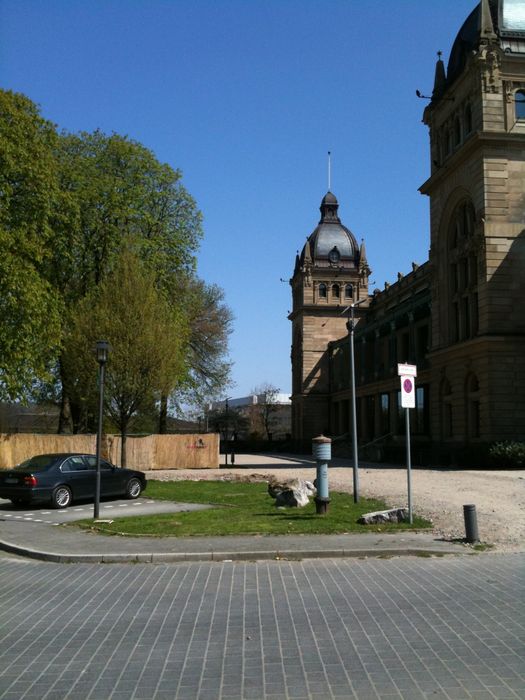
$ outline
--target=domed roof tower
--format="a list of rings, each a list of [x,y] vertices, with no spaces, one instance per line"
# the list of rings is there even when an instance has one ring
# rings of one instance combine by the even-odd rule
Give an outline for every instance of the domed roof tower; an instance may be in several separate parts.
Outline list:
[[[341,221],[338,214],[339,204],[334,194],[329,190],[322,199],[320,207],[321,217],[317,226],[308,237],[302,250],[296,257],[294,272],[290,282],[292,288],[293,306],[289,318],[292,322],[292,429],[295,439],[306,440],[327,430],[328,404],[328,344],[347,335],[347,317],[346,308],[368,299],[368,279],[370,272],[367,261],[364,243],[358,244],[354,235]],[[362,304],[356,310],[356,317],[361,313]]]

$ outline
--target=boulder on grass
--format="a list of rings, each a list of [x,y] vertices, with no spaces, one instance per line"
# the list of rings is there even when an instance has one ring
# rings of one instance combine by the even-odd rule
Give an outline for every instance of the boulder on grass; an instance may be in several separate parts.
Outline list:
[[[408,508],[395,508],[391,509],[364,514],[358,519],[357,523],[368,525],[386,523],[397,523],[409,520]]]
[[[276,507],[305,507],[309,502],[309,498],[315,495],[316,490],[311,482],[297,478],[280,481],[275,479],[269,482],[268,487],[268,492],[271,497],[275,499],[275,503]]]

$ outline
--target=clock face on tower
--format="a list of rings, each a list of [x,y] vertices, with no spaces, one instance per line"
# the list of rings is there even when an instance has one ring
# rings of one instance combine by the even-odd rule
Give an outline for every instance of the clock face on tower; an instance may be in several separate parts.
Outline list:
[[[329,259],[332,264],[337,264],[340,260],[340,255],[339,251],[335,245],[334,247],[329,253]]]

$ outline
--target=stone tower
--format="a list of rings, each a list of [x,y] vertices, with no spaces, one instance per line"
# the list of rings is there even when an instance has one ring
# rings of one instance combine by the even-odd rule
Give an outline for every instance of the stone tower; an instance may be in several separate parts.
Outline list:
[[[525,3],[514,0],[482,0],[462,25],[452,48],[446,71],[441,58],[437,61],[432,98],[423,115],[430,132],[431,174],[420,190],[430,198],[431,230],[430,262],[431,272],[432,344],[430,358],[433,370],[431,393],[431,433],[442,441],[471,444],[524,437],[525,428]]]
[[[328,343],[345,335],[348,315],[343,312],[346,307],[368,297],[368,279],[370,272],[367,262],[364,243],[359,246],[352,232],[342,224],[338,214],[338,200],[329,190],[320,205],[321,217],[318,225],[308,238],[301,253],[297,255],[293,276],[290,281],[293,303],[289,318],[292,322],[292,436],[307,448],[310,440],[323,432],[329,433],[330,421]]]

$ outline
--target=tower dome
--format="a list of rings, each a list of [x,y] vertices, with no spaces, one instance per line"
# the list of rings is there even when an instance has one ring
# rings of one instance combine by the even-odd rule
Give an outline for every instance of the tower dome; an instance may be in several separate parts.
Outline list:
[[[321,218],[318,225],[308,238],[301,257],[304,261],[305,250],[308,246],[314,265],[327,266],[331,264],[337,264],[343,266],[356,266],[359,260],[359,247],[355,238],[351,231],[341,223],[338,213],[339,204],[334,194],[329,190],[323,198],[320,206]]]

